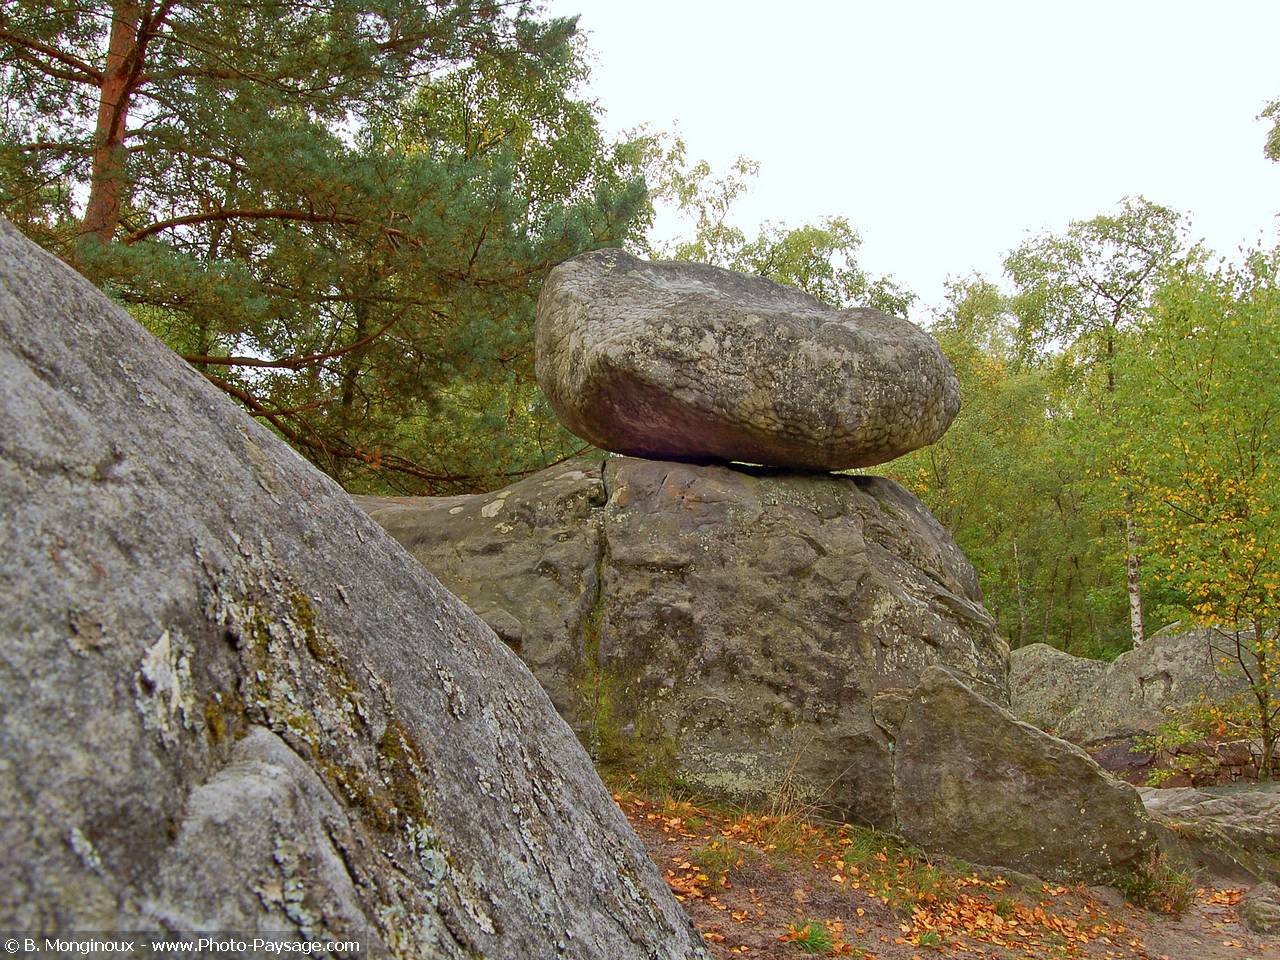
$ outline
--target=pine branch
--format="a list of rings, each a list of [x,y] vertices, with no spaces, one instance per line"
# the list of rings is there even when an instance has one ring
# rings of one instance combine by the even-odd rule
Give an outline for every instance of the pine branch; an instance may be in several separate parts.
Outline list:
[[[129,245],[174,227],[239,219],[258,220],[281,220],[303,222],[356,225],[364,222],[358,218],[336,214],[327,214],[281,208],[260,208],[256,209],[243,209],[219,210],[207,213],[193,214],[156,222],[123,238],[122,242]]]
[[[105,79],[103,73],[77,57],[37,40],[0,28],[0,40],[7,41],[11,44],[16,55],[50,75],[88,85],[100,87]],[[75,73],[61,71],[33,56],[32,52],[39,53],[72,69]]]
[[[359,340],[335,350],[274,360],[263,360],[258,358],[238,356],[184,355],[183,359],[192,364],[209,364],[214,365],[297,370],[327,360],[337,358],[367,345],[385,334],[404,316],[402,311],[373,333]]]

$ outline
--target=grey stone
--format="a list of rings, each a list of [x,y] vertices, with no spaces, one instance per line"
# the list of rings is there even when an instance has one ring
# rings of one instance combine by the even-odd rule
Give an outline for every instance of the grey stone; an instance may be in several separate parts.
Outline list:
[[[1080,748],[1018,720],[1006,710],[972,690],[941,667],[927,669],[899,729],[893,756],[896,830],[927,850],[993,865],[1005,866],[1038,876],[1071,879],[1102,879],[1141,858],[1154,842],[1139,796],[1132,787],[1107,775]]]
[[[1010,651],[1010,709],[1017,717],[1044,729],[1054,732],[1065,715],[1088,700],[1088,694],[1096,685],[1108,666],[1107,662],[1074,656],[1042,643],[1035,643]]]
[[[1170,832],[1167,838],[1170,849],[1190,865],[1235,881],[1269,880],[1280,884],[1280,783],[1264,783],[1248,785],[1225,785],[1202,788],[1140,788],[1139,792],[1149,814]]]
[[[1242,897],[1238,905],[1238,912],[1248,928],[1256,933],[1265,934],[1280,933],[1280,888],[1271,883],[1264,883],[1253,887]]]
[[[890,827],[894,704],[930,664],[945,663],[994,698],[1007,703],[1006,648],[984,607],[973,569],[942,527],[918,501],[888,479],[610,458],[561,463],[495,494],[412,500],[362,498],[361,504],[449,587],[520,639],[520,653],[598,758],[651,762],[705,790],[743,800],[763,799],[784,788],[860,822]]]
[[[1182,630],[1176,625],[1151,635],[1142,646],[1123,654],[1107,667],[1086,697],[1060,719],[1059,734],[1082,744],[1154,731],[1168,716],[1168,710],[1190,704],[1204,696],[1217,701],[1247,690],[1247,683],[1238,666],[1222,668],[1218,651],[1227,646],[1224,635],[1209,629]]]
[[[956,375],[933,339],[909,322],[866,307],[837,311],[797,289],[715,267],[681,262],[645,262],[618,250],[599,250],[560,264],[548,276],[538,302],[536,334],[536,368],[539,381],[564,425],[600,448],[630,455],[667,460],[748,462],[824,471],[879,464],[940,439],[960,408]]]
[[[405,957],[703,957],[699,940],[574,739],[530,674],[494,635],[326,478],[250,418],[69,269],[1,224],[0,270],[0,656],[0,926],[13,931],[192,929],[284,932],[297,939],[359,936],[367,946]]]

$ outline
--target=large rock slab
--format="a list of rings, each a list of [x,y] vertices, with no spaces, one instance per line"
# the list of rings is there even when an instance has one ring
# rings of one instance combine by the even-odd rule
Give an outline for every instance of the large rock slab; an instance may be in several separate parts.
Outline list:
[[[226,930],[279,933],[295,939],[360,938],[365,952],[410,957],[701,957],[698,939],[574,739],[528,671],[473,613],[449,594],[327,479],[237,408],[66,267],[0,223],[0,638],[0,848],[0,927],[28,931]]]
[[[715,267],[683,262],[645,262],[618,250],[599,250],[560,264],[548,275],[537,305],[536,368],[539,381],[564,425],[600,448],[630,455],[665,460],[748,462],[826,471],[879,464],[940,439],[960,408],[956,375],[933,339],[909,322],[866,307],[837,311],[797,289]]]
[[[1058,734],[1077,742],[1086,743],[1152,732],[1168,717],[1168,710],[1196,702],[1202,696],[1218,701],[1247,690],[1247,682],[1238,665],[1222,668],[1220,652],[1229,645],[1218,632],[1206,629],[1184,630],[1174,626],[1151,635],[1144,644],[1120,656],[1106,668],[1085,699],[1060,719]]]
[[[1138,788],[1148,814],[1167,829],[1167,845],[1184,860],[1213,874],[1237,881],[1269,880],[1280,884],[1280,783],[1263,783],[1250,785],[1226,785],[1203,788]]]
[[[1105,774],[1083,750],[1017,719],[1006,710],[972,690],[941,667],[931,667],[913,693],[896,737],[894,772],[896,830],[924,848],[980,863],[1011,868],[1042,877],[1103,879],[1140,859],[1154,842],[1138,793],[1130,786]]]
[[[892,823],[892,732],[902,697],[930,664],[943,663],[997,700],[1007,703],[1006,648],[984,607],[973,569],[950,537],[918,500],[890,480],[618,458],[562,463],[494,494],[449,498],[359,498],[372,515],[515,645],[598,758],[656,765],[704,790],[747,800],[769,796],[787,780],[802,796],[862,822],[888,828]]]
[[[1048,731],[1055,731],[1064,716],[1088,701],[1090,692],[1097,684],[1108,667],[1107,662],[1074,656],[1043,643],[1035,643],[1010,651],[1010,709],[1017,717]]]

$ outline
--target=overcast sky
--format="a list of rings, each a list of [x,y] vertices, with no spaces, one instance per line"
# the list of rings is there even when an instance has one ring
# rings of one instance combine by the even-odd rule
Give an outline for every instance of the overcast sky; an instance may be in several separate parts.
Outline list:
[[[721,171],[739,154],[759,161],[762,170],[739,207],[738,225],[750,230],[765,218],[794,225],[829,214],[846,215],[863,235],[862,264],[876,273],[891,273],[930,305],[940,301],[945,277],[978,271],[998,275],[1002,257],[1030,231],[1053,230],[1113,208],[1124,195],[1140,195],[1191,214],[1194,235],[1224,254],[1246,244],[1280,241],[1280,167],[1261,156],[1267,124],[1256,117],[1269,100],[1280,97],[1280,2],[1137,2],[1009,2],[669,0],[549,0],[552,15],[578,14],[595,59],[588,93],[604,107],[606,127],[616,132],[645,123],[656,129],[679,129],[693,159],[705,158]]]

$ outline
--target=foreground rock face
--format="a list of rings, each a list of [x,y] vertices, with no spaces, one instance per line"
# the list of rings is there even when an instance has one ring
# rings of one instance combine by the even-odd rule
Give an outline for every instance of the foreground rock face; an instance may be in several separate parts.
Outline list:
[[[1192,865],[1233,880],[1249,882],[1264,880],[1280,883],[1280,784],[1271,783],[1245,787],[1175,788],[1139,788],[1146,809],[1167,831],[1161,842]]]
[[[1097,682],[1060,721],[1060,735],[1077,742],[1088,743],[1110,738],[1151,732],[1167,718],[1167,710],[1193,703],[1203,695],[1213,699],[1223,699],[1246,689],[1246,682],[1237,665],[1234,671],[1219,670],[1216,648],[1221,649],[1225,643],[1211,631],[1199,629],[1181,631],[1174,627],[1154,634],[1141,646],[1120,656],[1103,671]]]
[[[866,307],[837,311],[799,290],[715,267],[681,262],[645,262],[617,250],[599,250],[563,263],[550,273],[539,300],[536,334],[537,377],[564,425],[596,446],[624,454],[666,460],[747,462],[825,471],[879,464],[940,439],[960,408],[956,375],[933,339],[909,322]]]
[[[1088,701],[1088,694],[1097,684],[1109,665],[1103,661],[1073,656],[1046,644],[1035,643],[1010,651],[1010,710],[1019,718],[1047,730],[1056,730],[1065,715]]]
[[[1043,877],[1102,877],[1140,858],[1153,842],[1139,796],[1132,787],[1105,774],[1081,749],[1016,719],[1005,710],[972,691],[940,667],[930,668],[911,698],[897,736],[894,757],[895,811],[898,831],[927,850],[943,852],[975,862],[1008,867]]]
[[[0,927],[32,931],[188,930],[285,931],[297,939],[352,938],[405,957],[701,957],[697,938],[573,738],[528,672],[476,617],[411,560],[332,483],[241,412],[78,277],[0,222],[0,597],[5,669],[0,675]]]
[[[892,481],[613,458],[575,461],[551,468],[495,494],[448,498],[359,498],[375,519],[493,625],[521,655],[599,757],[628,759],[634,749],[703,789],[748,800],[774,794],[789,771],[803,798],[821,801],[859,821],[889,828],[892,822],[891,728],[904,696],[928,665],[942,662],[995,699],[1006,703],[1006,649],[983,606],[974,571],[946,532],[919,502]]]

